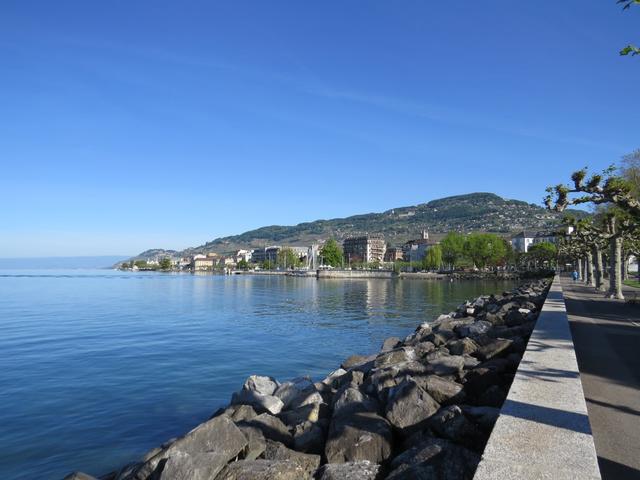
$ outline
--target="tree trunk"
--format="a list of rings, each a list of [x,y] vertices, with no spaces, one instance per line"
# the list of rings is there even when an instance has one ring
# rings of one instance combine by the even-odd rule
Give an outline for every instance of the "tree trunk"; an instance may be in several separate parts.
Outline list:
[[[608,294],[609,298],[624,299],[622,291],[622,239],[618,236],[613,236],[610,241],[610,273],[609,277],[610,287]]]
[[[622,270],[621,275],[622,280],[628,280],[628,258],[626,254],[623,250],[622,255],[622,262],[621,266]]]
[[[583,277],[582,266],[582,260],[580,257],[577,261],[578,277],[580,279],[584,278]]]
[[[597,245],[594,249],[595,253],[595,284],[596,290],[600,291],[604,291],[603,272],[603,264],[602,251]]]
[[[594,275],[593,270],[593,256],[591,251],[587,251],[586,256],[586,267],[587,265],[586,274],[586,284],[593,287],[595,286]]]

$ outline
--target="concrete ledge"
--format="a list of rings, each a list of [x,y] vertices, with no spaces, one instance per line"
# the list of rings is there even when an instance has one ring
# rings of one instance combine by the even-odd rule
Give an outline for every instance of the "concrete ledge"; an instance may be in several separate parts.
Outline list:
[[[571,334],[559,277],[556,276],[530,339],[508,395],[484,452],[481,462],[474,476],[474,480],[505,479],[552,479],[556,480],[601,479]]]

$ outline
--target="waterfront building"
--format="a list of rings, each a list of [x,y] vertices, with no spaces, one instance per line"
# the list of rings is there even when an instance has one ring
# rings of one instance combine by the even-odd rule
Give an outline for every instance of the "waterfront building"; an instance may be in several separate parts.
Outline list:
[[[401,247],[388,247],[386,250],[384,260],[386,262],[391,262],[402,261],[404,258],[404,253]]]
[[[556,243],[556,234],[549,232],[538,232],[522,231],[511,238],[511,245],[516,252],[525,253],[527,252],[530,246],[543,242]]]
[[[367,263],[374,262],[383,262],[386,249],[386,243],[383,237],[371,235],[365,235],[363,236],[346,238],[343,242],[343,249],[345,260],[350,263],[353,262],[363,262]]]
[[[269,246],[269,247],[254,249],[251,254],[251,262],[259,264],[268,261],[275,263],[277,259],[278,254],[282,248],[281,246]]]
[[[197,255],[192,259],[191,269],[194,271],[206,271],[213,270],[216,263],[216,259],[212,257],[208,257]]]
[[[236,263],[238,263],[243,260],[246,262],[250,262],[252,259],[252,252],[253,251],[249,250],[240,249],[235,252],[234,256]]]
[[[438,243],[429,238],[429,234],[427,230],[423,230],[420,238],[408,241],[402,246],[403,255],[403,259],[408,262],[419,262],[423,260],[426,255],[427,250]]]

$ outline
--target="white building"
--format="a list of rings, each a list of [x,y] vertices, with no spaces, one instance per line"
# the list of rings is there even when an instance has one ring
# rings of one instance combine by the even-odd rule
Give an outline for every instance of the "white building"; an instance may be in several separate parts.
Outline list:
[[[511,238],[511,244],[514,250],[518,252],[524,253],[528,252],[529,247],[535,244],[546,242],[549,243],[556,243],[556,236],[554,233],[544,232],[537,232],[523,231]]]

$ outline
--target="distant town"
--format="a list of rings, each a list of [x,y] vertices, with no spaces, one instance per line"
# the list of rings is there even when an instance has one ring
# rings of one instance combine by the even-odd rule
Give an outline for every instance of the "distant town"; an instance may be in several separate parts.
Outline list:
[[[234,273],[253,271],[276,272],[324,269],[347,269],[372,270],[379,269],[411,271],[427,271],[452,270],[456,268],[484,269],[489,268],[504,269],[518,265],[539,268],[550,266],[557,253],[558,233],[546,231],[522,231],[509,237],[488,233],[476,233],[464,234],[452,232],[437,241],[431,238],[427,230],[423,230],[416,238],[399,245],[390,245],[379,233],[347,237],[340,243],[332,238],[308,246],[272,245],[261,248],[240,249],[226,255],[213,252],[207,252],[184,256],[173,256],[162,254],[146,259],[131,260],[118,265],[119,269]]]

